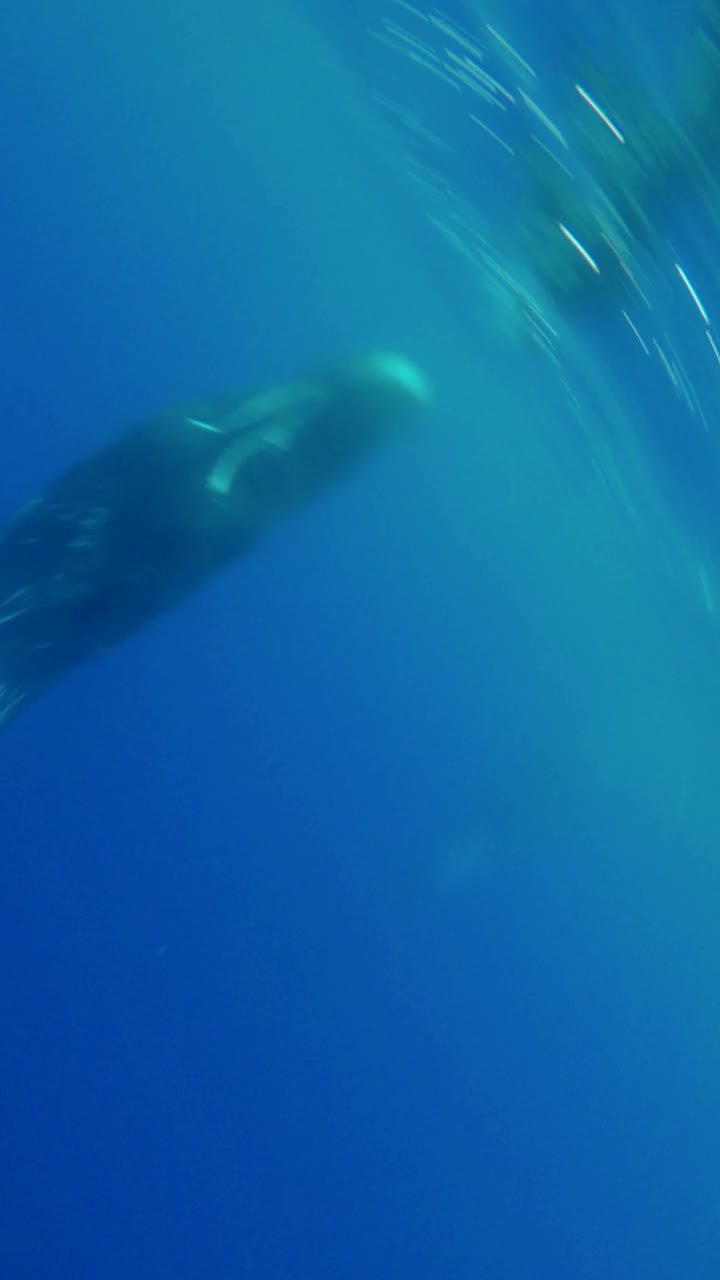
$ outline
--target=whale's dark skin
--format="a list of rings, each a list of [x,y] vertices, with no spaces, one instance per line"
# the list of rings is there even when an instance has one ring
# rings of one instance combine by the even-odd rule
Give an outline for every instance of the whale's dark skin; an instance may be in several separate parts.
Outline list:
[[[104,653],[158,614],[170,608],[224,564],[247,550],[269,525],[336,478],[389,436],[427,397],[420,374],[405,358],[381,353],[357,359],[297,381],[246,394],[227,395],[193,403],[140,424],[62,475],[43,497],[24,507],[0,534],[0,725],[5,723],[72,669]]]

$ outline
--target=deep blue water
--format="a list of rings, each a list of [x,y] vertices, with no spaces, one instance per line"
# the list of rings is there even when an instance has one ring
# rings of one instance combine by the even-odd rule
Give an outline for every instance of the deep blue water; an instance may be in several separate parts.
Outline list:
[[[216,388],[274,381],[367,345],[399,347],[426,369],[435,397],[424,424],[274,533],[248,558],[102,662],[76,673],[2,733],[2,1268],[7,1277],[179,1277],[620,1280],[716,1277],[720,1265],[718,635],[714,603],[714,471],[720,399],[709,348],[687,295],[658,296],[656,332],[679,348],[705,410],[707,432],[618,330],[605,302],[571,324],[557,365],[506,332],[463,258],[436,231],[378,93],[417,111],[443,142],[448,183],[512,244],[518,197],[516,168],[472,147],[453,96],[369,33],[410,14],[395,5],[202,0],[14,2],[0,13],[3,460],[0,508],[7,517],[68,464],[148,412]],[[661,5],[642,44],[643,17],[605,4],[596,13],[510,1],[487,12],[546,74],[548,103],[577,55],[640,58],[651,83],[690,22],[682,5]],[[708,307],[720,306],[711,213],[688,202],[663,214]],[[580,395],[581,415],[568,411],[567,385]],[[445,11],[467,27],[473,9]]]

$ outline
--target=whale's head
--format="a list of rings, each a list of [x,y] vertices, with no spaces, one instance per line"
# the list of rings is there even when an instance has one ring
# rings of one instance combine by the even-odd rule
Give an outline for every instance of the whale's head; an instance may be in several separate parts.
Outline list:
[[[388,352],[374,352],[341,364],[335,372],[328,375],[328,384],[331,394],[339,399],[338,408],[359,419],[371,431],[381,435],[414,415],[428,403],[430,396],[428,384],[419,367],[404,355]]]
[[[303,438],[297,439],[300,450],[318,469],[318,477],[350,465],[375,448],[382,445],[415,420],[430,398],[427,382],[419,368],[405,356],[389,352],[373,352],[345,362],[319,375],[316,384],[320,398],[315,415],[309,418]]]

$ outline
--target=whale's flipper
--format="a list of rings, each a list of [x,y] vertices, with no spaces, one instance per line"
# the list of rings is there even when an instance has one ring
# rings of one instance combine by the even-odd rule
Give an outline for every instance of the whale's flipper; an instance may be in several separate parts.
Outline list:
[[[428,398],[424,382],[416,367],[401,356],[378,353],[326,370],[304,380],[264,389],[254,394],[217,397],[164,414],[134,428],[60,477],[45,495],[22,509],[0,534],[0,724],[5,723],[71,669],[107,651],[155,615],[171,607],[217,568],[249,547],[267,526],[338,476],[387,437]]]

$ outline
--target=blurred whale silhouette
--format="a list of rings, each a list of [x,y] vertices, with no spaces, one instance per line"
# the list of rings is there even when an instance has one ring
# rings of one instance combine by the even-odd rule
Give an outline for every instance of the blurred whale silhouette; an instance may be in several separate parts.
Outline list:
[[[304,377],[246,394],[223,395],[167,412],[135,427],[63,474],[45,495],[24,507],[0,534],[0,725],[7,722],[70,670],[108,651],[154,616],[172,607],[217,569],[252,546],[264,529],[311,495],[331,483],[413,416],[428,398],[422,373],[403,356],[378,351]]]

